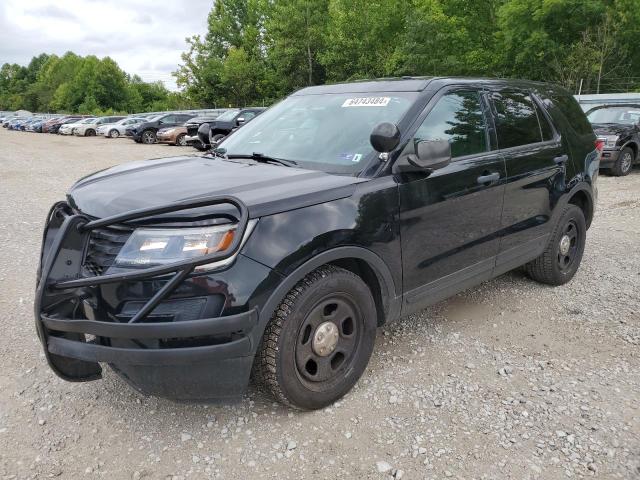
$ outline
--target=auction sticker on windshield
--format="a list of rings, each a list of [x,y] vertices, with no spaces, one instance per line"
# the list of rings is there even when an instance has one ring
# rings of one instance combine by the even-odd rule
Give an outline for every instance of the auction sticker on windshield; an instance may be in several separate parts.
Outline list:
[[[390,97],[362,97],[358,98],[350,98],[345,101],[342,106],[343,108],[348,107],[383,107],[388,105],[390,101]]]

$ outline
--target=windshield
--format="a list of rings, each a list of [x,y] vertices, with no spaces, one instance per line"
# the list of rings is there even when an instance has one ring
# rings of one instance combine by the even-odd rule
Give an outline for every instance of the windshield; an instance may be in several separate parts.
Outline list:
[[[374,152],[369,140],[371,132],[376,125],[382,122],[398,123],[417,96],[417,92],[376,92],[368,94],[357,94],[351,93],[291,96],[266,111],[228,137],[219,145],[229,155],[260,153],[265,156],[295,161],[302,167],[333,173],[355,173],[362,170]]]
[[[603,124],[607,123],[629,125],[638,124],[640,121],[640,106],[636,107],[630,106],[622,106],[618,107],[608,107],[595,109],[588,113],[587,117],[591,124]]]
[[[225,121],[230,121],[234,119],[234,117],[238,114],[239,110],[238,109],[234,109],[225,112],[216,118],[216,120]]]

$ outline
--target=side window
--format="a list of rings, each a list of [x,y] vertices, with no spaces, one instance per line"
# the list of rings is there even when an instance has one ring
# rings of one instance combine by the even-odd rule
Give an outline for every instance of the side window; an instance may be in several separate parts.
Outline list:
[[[538,103],[534,102],[535,109],[537,114],[541,131],[543,141],[547,141],[552,140],[553,136],[553,131],[551,126],[545,114],[542,110]]]
[[[164,117],[160,120],[164,123],[175,123],[175,115],[168,115]]]
[[[487,142],[485,121],[481,106],[479,94],[477,91],[455,91],[446,94],[440,99],[424,120],[414,135],[414,142],[425,140],[449,140],[453,158],[480,153],[487,151]]]
[[[245,122],[247,122],[256,116],[256,113],[252,111],[247,111],[239,115],[239,117],[243,117],[245,120]]]
[[[542,142],[542,136],[540,127],[534,105],[530,96],[526,93],[513,91],[509,92],[496,93],[492,95],[497,115],[496,120],[498,146],[502,149]]]

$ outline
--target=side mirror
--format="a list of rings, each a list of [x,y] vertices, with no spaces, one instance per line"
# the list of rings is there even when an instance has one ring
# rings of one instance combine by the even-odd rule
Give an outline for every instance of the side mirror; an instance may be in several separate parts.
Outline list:
[[[422,169],[431,171],[445,167],[451,162],[452,155],[450,142],[447,140],[423,140],[415,143],[415,154],[408,155],[407,160],[412,166]]]
[[[388,153],[394,150],[398,145],[400,141],[400,132],[396,124],[388,122],[384,122],[375,126],[370,135],[370,142],[375,151],[382,153]]]
[[[238,117],[236,121],[236,124],[239,126],[245,123],[245,118],[243,117]]]

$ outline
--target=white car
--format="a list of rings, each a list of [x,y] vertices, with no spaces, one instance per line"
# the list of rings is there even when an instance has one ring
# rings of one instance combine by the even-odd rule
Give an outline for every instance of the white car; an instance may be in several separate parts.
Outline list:
[[[121,120],[125,118],[124,116],[110,116],[104,117],[95,118],[92,122],[86,123],[81,124],[74,129],[74,135],[79,136],[95,136],[98,128],[102,125],[116,122]]]
[[[97,118],[83,118],[85,119],[80,119],[76,122],[65,124],[61,126],[58,132],[62,135],[74,135],[74,129],[84,123],[89,123],[95,120]]]
[[[111,138],[117,138],[125,135],[126,128],[146,121],[147,120],[143,118],[133,117],[128,117],[113,123],[104,124],[98,127],[96,131],[97,135],[99,135]]]

